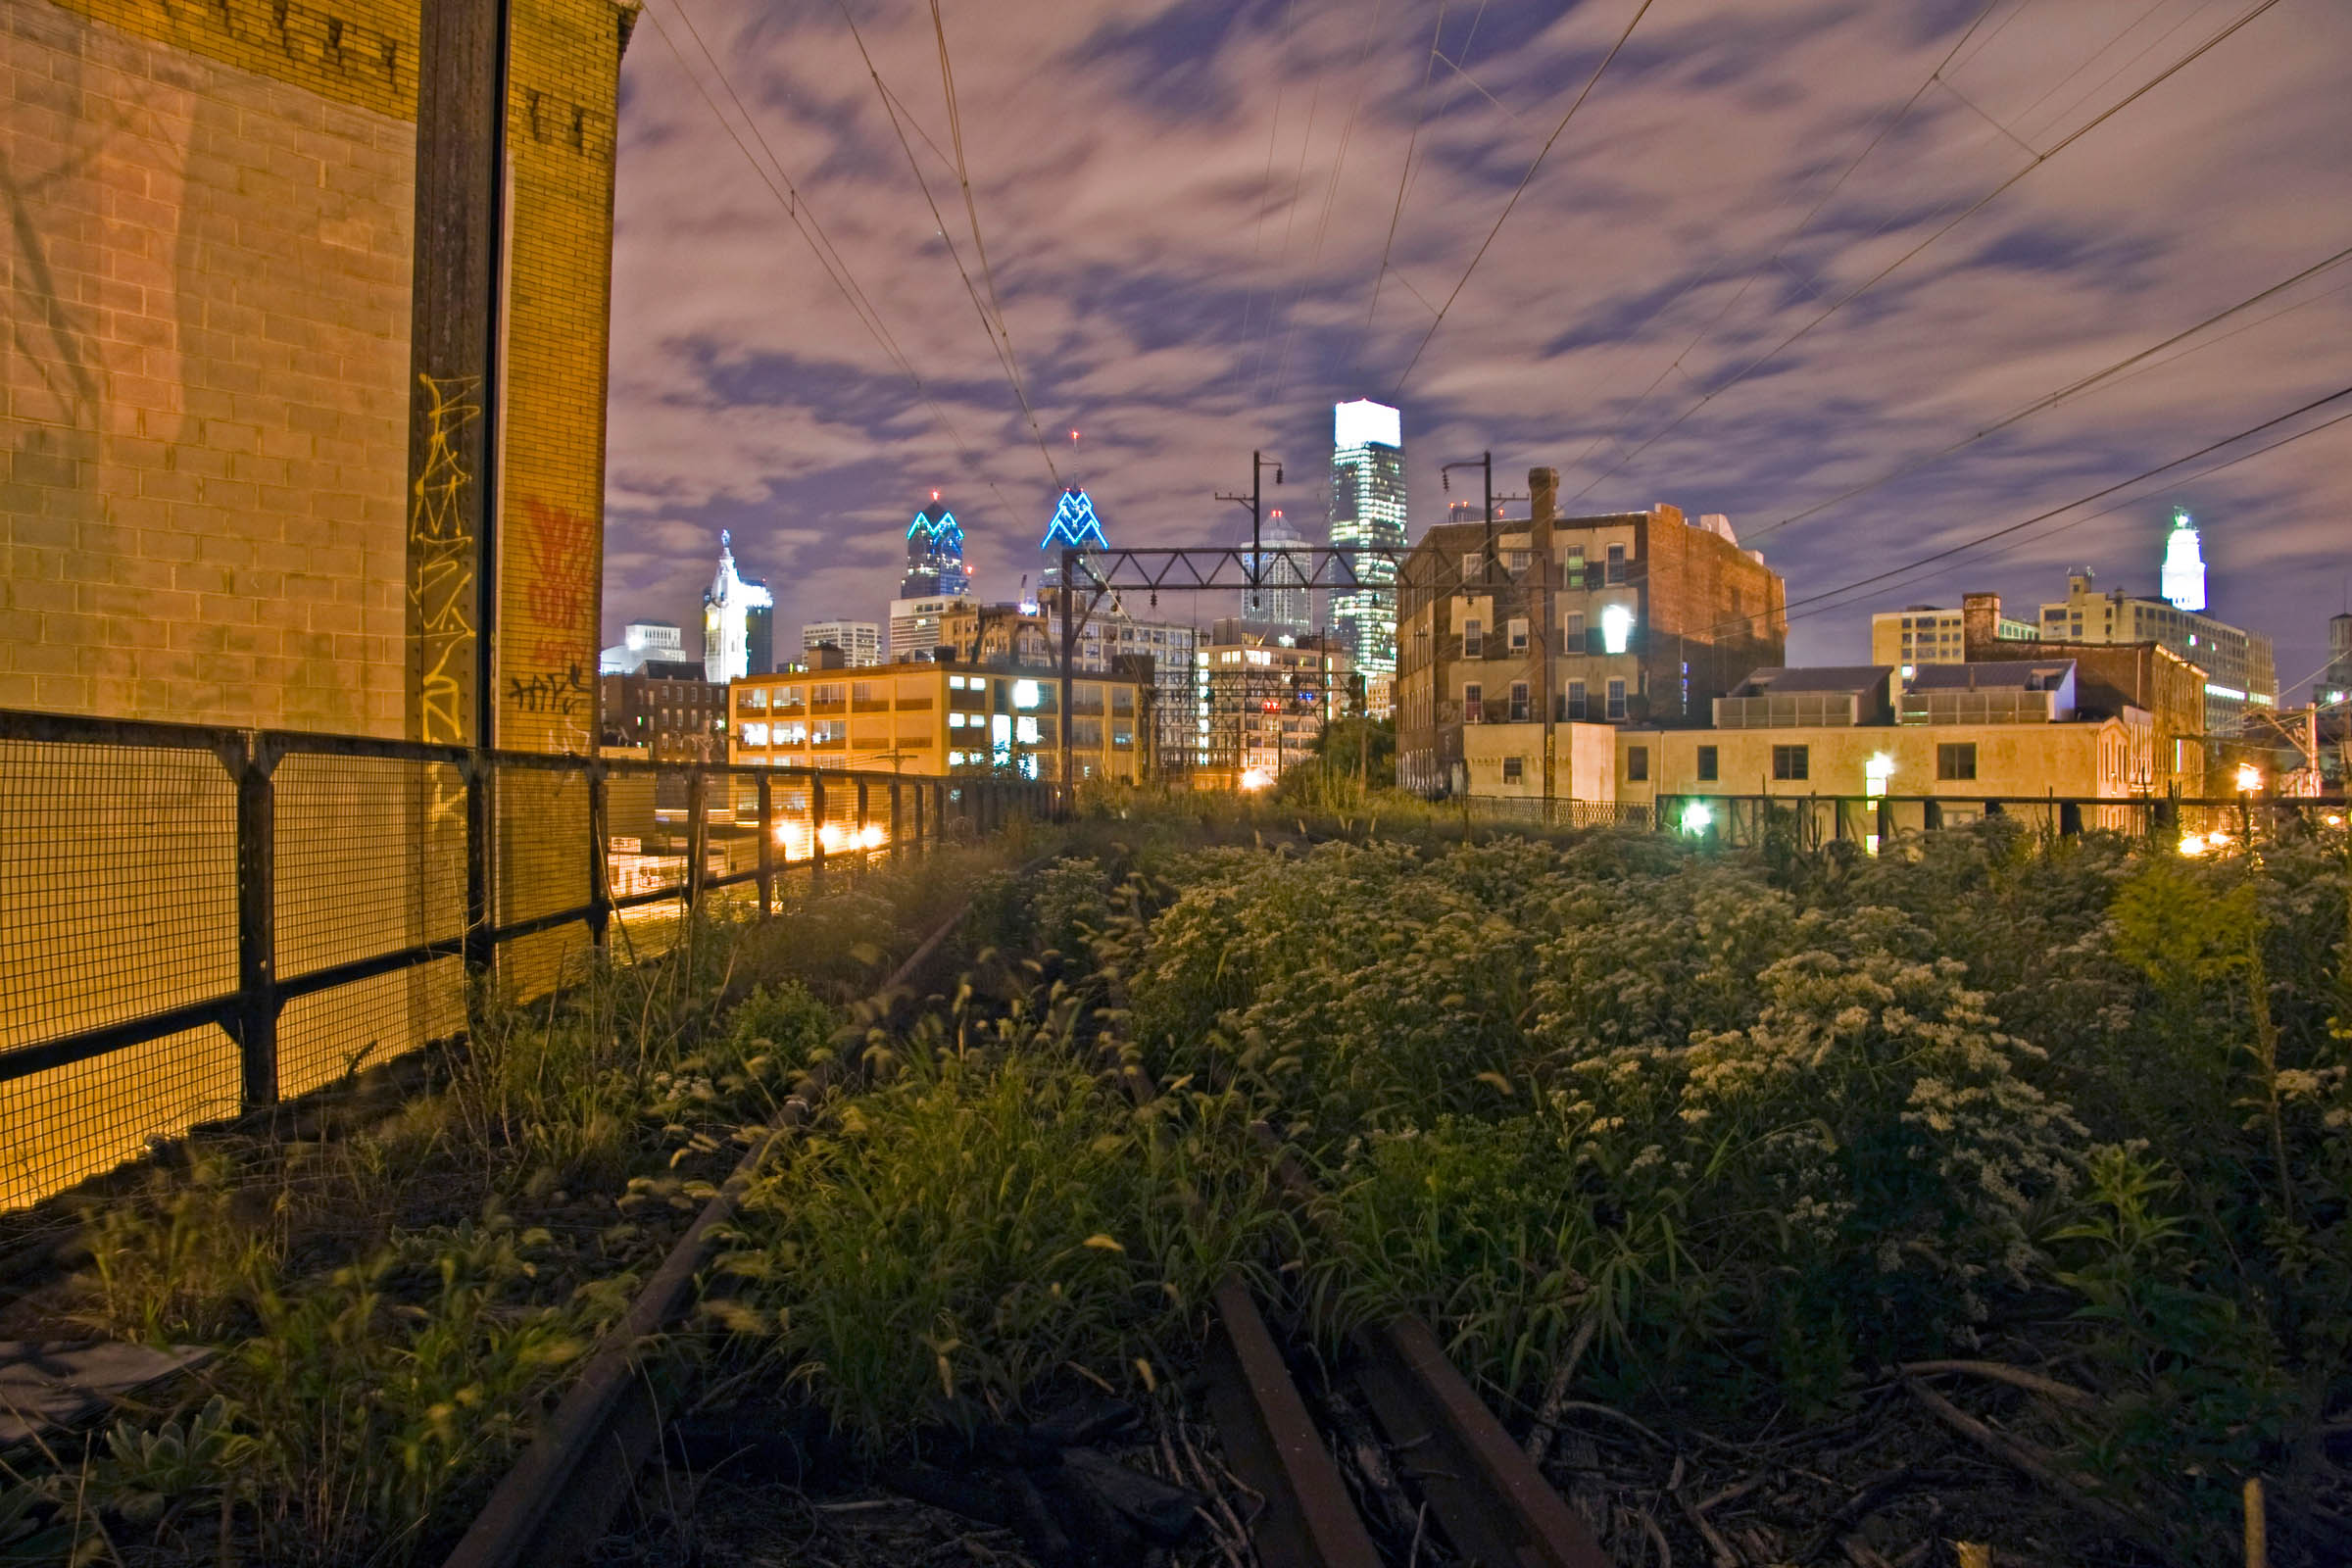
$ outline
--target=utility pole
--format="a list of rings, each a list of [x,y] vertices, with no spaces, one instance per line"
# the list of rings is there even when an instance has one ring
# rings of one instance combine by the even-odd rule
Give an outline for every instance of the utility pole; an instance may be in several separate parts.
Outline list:
[[[1253,449],[1251,486],[1249,494],[1216,492],[1212,498],[1248,507],[1251,519],[1250,548],[1246,575],[1250,609],[1261,609],[1264,571],[1262,556],[1262,479],[1264,468],[1273,467],[1277,487],[1284,482],[1283,465],[1278,457],[1271,458]],[[1245,709],[1249,687],[1247,657],[1240,670],[1241,690],[1233,705],[1235,711],[1234,783],[1238,791],[1243,771],[1244,738],[1246,733]],[[1279,724],[1278,718],[1276,767],[1280,768]]]

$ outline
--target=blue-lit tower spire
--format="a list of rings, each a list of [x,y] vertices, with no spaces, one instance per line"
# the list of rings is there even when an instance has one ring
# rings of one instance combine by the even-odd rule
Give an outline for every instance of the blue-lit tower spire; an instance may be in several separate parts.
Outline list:
[[[1073,484],[1062,491],[1040,547],[1045,559],[1038,580],[1039,596],[1058,587],[1061,553],[1066,549],[1090,550],[1108,549],[1106,538],[1089,493]]]
[[[964,559],[964,533],[953,513],[942,504],[939,491],[934,490],[930,504],[916,513],[906,532],[906,568],[899,596],[906,599],[933,596],[966,597],[969,593],[969,573]]]

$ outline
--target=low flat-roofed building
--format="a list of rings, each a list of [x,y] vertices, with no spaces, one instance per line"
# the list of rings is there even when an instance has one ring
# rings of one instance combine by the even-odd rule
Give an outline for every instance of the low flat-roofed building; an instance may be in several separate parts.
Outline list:
[[[728,759],[740,764],[892,772],[912,776],[1003,773],[1033,779],[1057,779],[1060,765],[1059,677],[1050,670],[981,668],[934,662],[904,662],[877,666],[746,677],[733,683]],[[1073,679],[1070,723],[1072,777],[1135,781],[1144,773],[1150,742],[1150,679],[1118,674],[1092,674]]]

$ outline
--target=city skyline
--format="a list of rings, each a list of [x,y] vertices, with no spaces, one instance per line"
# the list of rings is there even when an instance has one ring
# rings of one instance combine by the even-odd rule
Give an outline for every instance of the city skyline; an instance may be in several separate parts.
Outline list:
[[[698,23],[786,172],[924,380],[919,394],[846,307],[651,24],[623,67],[610,487],[609,624],[653,610],[724,525],[778,586],[785,620],[885,598],[905,508],[936,486],[955,503],[977,573],[1008,598],[1063,482],[1083,482],[1124,545],[1221,540],[1252,447],[1288,462],[1290,515],[1314,522],[1332,403],[1367,396],[1406,411],[1415,529],[1445,516],[1436,466],[1492,448],[1501,473],[1559,466],[1564,509],[1719,512],[1804,589],[1838,585],[2078,498],[2336,390],[2352,318],[2341,270],[2325,272],[1937,463],[1921,460],[2275,285],[2342,248],[2336,147],[2351,129],[2328,65],[2352,50],[2352,17],[2295,0],[2267,11],[2019,178],[2020,172],[2236,20],[2094,3],[2057,8],[1973,4],[1863,11],[1657,8],[1642,20],[1448,307],[1447,300],[1542,146],[1634,12],[1590,0],[1555,18],[1449,10],[1433,68],[1433,15],[1269,4],[1206,11],[1138,2],[1089,18],[1007,4],[982,29],[948,14],[974,201],[1034,425],[1010,387],[841,20],[714,3]],[[2231,448],[1829,614],[1798,615],[1790,658],[1859,658],[1870,609],[1987,588],[2028,603],[2080,563],[2149,593],[2174,505],[2201,519],[2215,613],[2275,635],[2284,681],[2323,662],[2327,617],[2345,607],[2340,539],[2352,501],[2338,431],[2203,474],[2260,443]],[[989,298],[954,188],[932,26],[921,7],[856,13],[975,286]],[[1016,90],[1042,69],[1066,84],[1051,105]],[[1806,517],[1798,514],[1911,464],[1917,470]],[[1397,205],[1408,141],[1417,169]]]

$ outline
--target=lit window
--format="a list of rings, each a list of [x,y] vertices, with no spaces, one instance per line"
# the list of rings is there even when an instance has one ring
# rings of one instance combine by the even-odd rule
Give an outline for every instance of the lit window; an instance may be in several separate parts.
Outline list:
[[[1020,716],[1015,727],[1015,738],[1022,744],[1034,745],[1039,743],[1040,735],[1039,720],[1033,716]]]
[[[769,745],[769,725],[763,722],[746,722],[741,725],[740,732],[741,743],[747,747],[764,748]]]
[[[1603,608],[1600,614],[1601,628],[1604,651],[1613,655],[1627,652],[1635,622],[1635,612],[1629,606],[1611,605]]]
[[[958,674],[950,674],[947,683],[950,690],[965,690],[965,677]]]
[[[1039,707],[1042,700],[1040,686],[1037,681],[1024,679],[1014,682],[1012,690],[1014,708],[1022,710],[1033,710]]]

